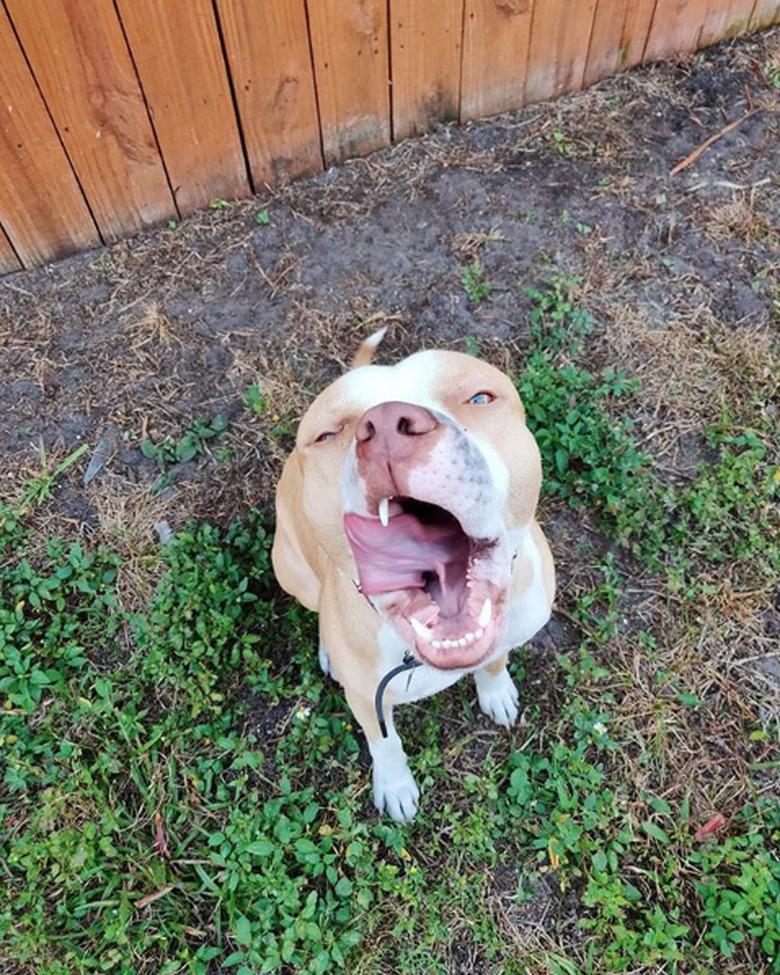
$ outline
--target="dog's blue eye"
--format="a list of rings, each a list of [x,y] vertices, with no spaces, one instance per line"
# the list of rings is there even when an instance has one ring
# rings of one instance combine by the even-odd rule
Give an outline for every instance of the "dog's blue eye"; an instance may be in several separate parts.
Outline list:
[[[470,398],[468,402],[475,405],[480,405],[487,404],[493,401],[495,398],[492,394],[486,391],[481,391]]]
[[[319,435],[314,442],[315,444],[324,442],[332,438],[336,435],[335,431],[326,431]]]

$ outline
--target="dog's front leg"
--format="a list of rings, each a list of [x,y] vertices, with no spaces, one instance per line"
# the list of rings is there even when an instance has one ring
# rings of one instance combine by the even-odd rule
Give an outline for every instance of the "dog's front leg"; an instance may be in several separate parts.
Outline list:
[[[397,821],[410,821],[416,813],[419,801],[419,790],[408,766],[407,758],[400,738],[394,727],[392,719],[392,707],[386,707],[387,738],[382,736],[375,711],[374,700],[346,689],[346,694],[349,705],[356,719],[360,724],[366,736],[372,760],[373,803],[380,813],[385,813]]]
[[[514,725],[518,715],[519,696],[515,685],[507,670],[507,655],[502,656],[474,673],[480,709],[497,724],[506,727]]]

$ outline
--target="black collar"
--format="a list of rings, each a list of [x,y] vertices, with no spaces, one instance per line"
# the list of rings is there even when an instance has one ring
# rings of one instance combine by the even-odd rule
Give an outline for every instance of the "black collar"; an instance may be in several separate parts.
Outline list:
[[[406,671],[410,671],[418,667],[423,666],[421,662],[412,657],[410,652],[406,651],[404,658],[404,662],[391,670],[383,677],[378,686],[375,696],[375,709],[381,733],[383,738],[388,738],[388,732],[384,716],[382,699],[385,690],[389,682],[400,673]]]

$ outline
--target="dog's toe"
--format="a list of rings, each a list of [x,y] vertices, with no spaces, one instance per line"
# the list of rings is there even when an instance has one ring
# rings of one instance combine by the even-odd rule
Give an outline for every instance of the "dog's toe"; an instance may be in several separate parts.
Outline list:
[[[376,776],[374,780],[373,798],[374,804],[380,813],[385,813],[392,819],[399,822],[408,822],[413,819],[417,811],[420,793],[412,775],[407,769],[404,775],[393,781],[383,781]]]

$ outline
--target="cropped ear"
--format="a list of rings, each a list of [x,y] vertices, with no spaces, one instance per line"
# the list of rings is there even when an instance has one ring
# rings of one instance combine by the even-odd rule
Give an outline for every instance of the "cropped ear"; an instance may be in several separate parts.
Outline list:
[[[300,460],[295,450],[285,465],[276,493],[276,528],[271,556],[275,575],[281,587],[307,608],[315,612],[319,610],[321,585],[316,573],[304,554],[304,547],[295,526],[305,527],[307,523],[301,500],[302,493]]]
[[[372,360],[375,352],[385,335],[387,330],[387,325],[375,332],[366,339],[362,343],[357,350],[351,364],[350,369],[369,364]]]

